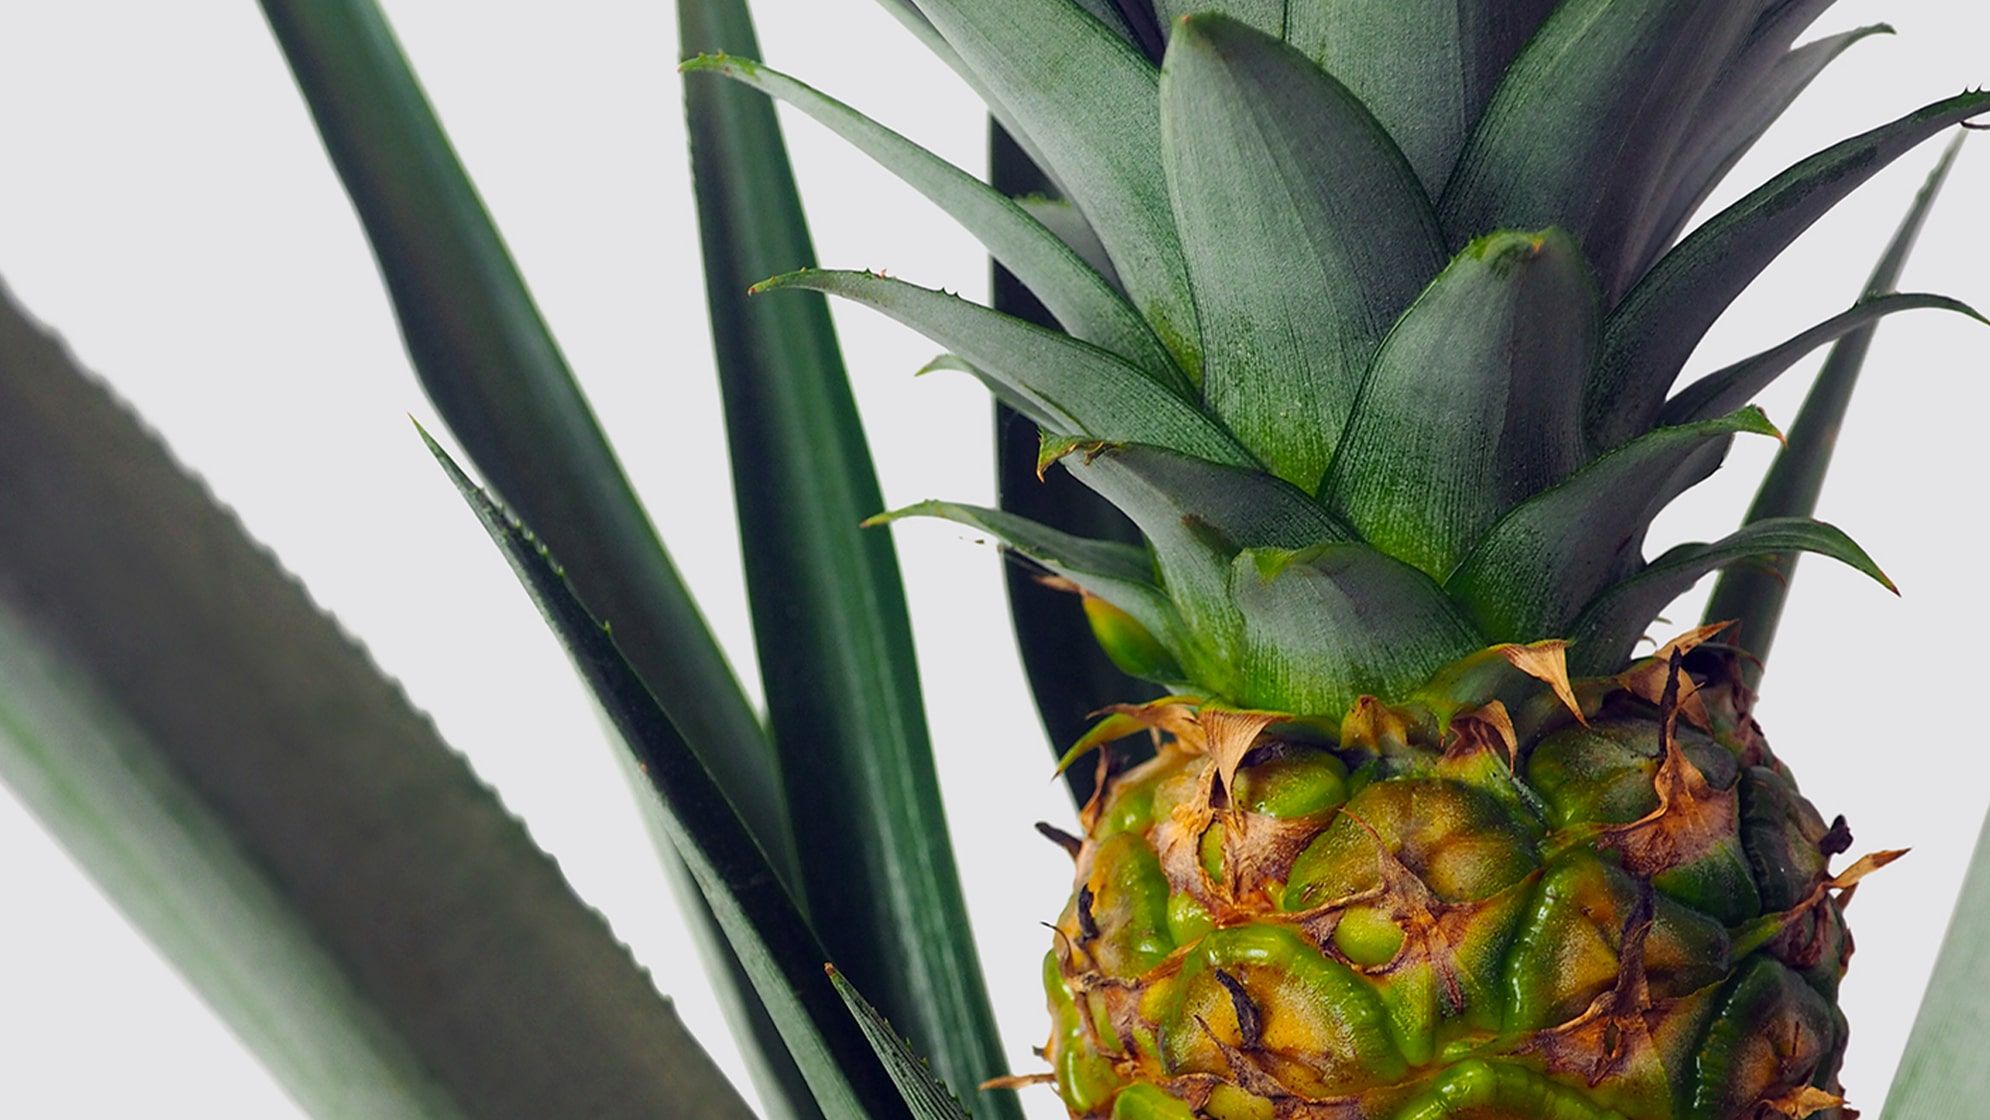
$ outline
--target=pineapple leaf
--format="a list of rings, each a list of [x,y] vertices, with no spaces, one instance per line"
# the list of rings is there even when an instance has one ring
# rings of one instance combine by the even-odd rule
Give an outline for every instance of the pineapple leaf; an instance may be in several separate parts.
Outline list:
[[[1888,164],[1938,132],[1990,110],[1990,90],[1938,101],[1803,160],[1705,223],[1661,259],[1606,321],[1604,357],[1585,399],[1591,438],[1603,447],[1613,447],[1649,428],[1684,363],[1723,311],[1789,244],[1832,207]]]
[[[1150,542],[1164,585],[1191,635],[1210,643],[1213,648],[1185,650],[1179,660],[1196,681],[1227,690],[1237,662],[1225,653],[1240,636],[1240,623],[1230,591],[1232,559],[1244,548],[1298,549],[1325,542],[1353,542],[1356,536],[1303,491],[1260,471],[1216,464],[1157,447],[1113,444],[1065,456],[1061,462],[1067,471],[1131,518]]]
[[[879,525],[917,516],[945,520],[983,532],[1041,568],[1123,611],[1179,658],[1182,640],[1178,615],[1154,580],[1151,562],[1145,549],[1124,543],[1081,538],[1003,511],[943,501],[927,501],[870,518],[865,525]]]
[[[1787,443],[1772,464],[1745,518],[1748,523],[1764,519],[1809,516],[1815,509],[1850,402],[1878,325],[1870,322],[1843,336],[1833,347],[1791,426]],[[1745,678],[1752,687],[1757,685],[1772,644],[1797,560],[1790,553],[1751,569],[1730,571],[1717,583],[1708,610],[1741,621],[1739,642],[1753,656],[1744,665]],[[1951,142],[1933,168],[1865,285],[1866,302],[1892,292],[1959,152],[1966,133]]]
[[[1758,35],[1737,57],[1714,90],[1687,144],[1674,157],[1660,198],[1664,207],[1639,261],[1640,274],[1669,247],[1727,174],[1824,70],[1850,47],[1874,35],[1893,34],[1892,26],[1877,23],[1824,38],[1792,50],[1787,48],[1800,28],[1784,25],[1779,34]]]
[[[1444,262],[1440,234],[1427,199],[1401,152],[1352,93],[1282,41],[1228,17],[1198,14],[1175,23],[1160,82],[1163,162],[1200,319],[1204,352],[1203,395],[1212,411],[1277,475],[1309,491],[1317,487],[1379,340]]]
[[[263,0],[264,12],[308,104],[329,155],[362,221],[393,301],[410,357],[431,400],[484,475],[564,556],[576,588],[594,612],[614,620],[622,647],[749,823],[780,874],[792,884],[800,874],[773,746],[623,473],[576,382],[374,0]],[[766,1098],[795,1100],[792,1118],[804,1120],[813,1112],[785,1050],[755,1051],[748,1045]],[[752,991],[720,981],[729,1018],[765,1038],[764,1013]],[[714,958],[708,964],[717,977],[737,977],[736,963]],[[723,941],[707,926],[703,944],[719,950]]]
[[[1003,1059],[964,906],[939,792],[897,558],[890,534],[863,532],[860,521],[884,505],[825,300],[811,294],[757,301],[744,295],[750,281],[774,269],[813,264],[814,252],[772,102],[748,88],[695,78],[685,85],[706,284],[758,658],[800,858],[805,911],[835,960],[865,985],[954,1081],[969,1084],[1003,1072]],[[682,49],[754,55],[759,49],[744,0],[678,0]],[[1011,1096],[990,1095],[981,1110],[994,1117],[1021,1116]]]
[[[1649,564],[1639,574],[1604,591],[1572,627],[1571,667],[1579,675],[1603,674],[1621,666],[1644,631],[1666,606],[1706,575],[1744,560],[1803,551],[1831,556],[1868,575],[1891,590],[1898,590],[1864,551],[1838,528],[1805,517],[1759,519],[1714,544],[1686,544],[1677,546]],[[1745,629],[1734,637],[1747,644]]]
[[[682,65],[684,72],[720,74],[788,103],[841,136],[943,209],[987,247],[993,256],[1020,277],[1072,335],[1120,355],[1171,389],[1185,393],[1191,388],[1147,323],[1097,271],[1020,205],[964,171],[850,108],[798,81],[749,59],[705,54]]]
[[[921,332],[968,362],[999,397],[1052,432],[1104,440],[1150,443],[1228,464],[1249,465],[1254,461],[1229,435],[1184,398],[1163,387],[1124,360],[1088,344],[954,296],[871,273],[807,269],[766,280],[753,289],[755,293],[787,289],[805,289],[840,296],[871,307]]]
[[[421,1120],[493,1120],[521,1115],[749,1119],[752,1115],[600,918],[573,894],[558,868],[405,696],[142,425],[0,291],[0,513],[9,535],[0,553],[0,776],[308,1112]]]
[[[1718,466],[1718,452],[1708,461],[1709,449],[1722,449],[1735,433],[1780,435],[1753,405],[1722,419],[1657,430],[1593,461],[1561,484],[1521,503],[1488,530],[1444,585],[1491,641],[1522,642],[1567,635],[1567,628],[1590,599],[1641,562],[1637,553],[1646,528],[1666,503]]]
[[[587,611],[546,546],[467,477],[446,452],[423,431],[422,438],[517,575],[523,587],[572,658],[646,780],[672,844],[694,876],[826,1116],[908,1116],[895,1087],[859,1032],[852,1030],[823,968],[830,958],[737,811],[610,636],[609,629]]]
[[[1448,575],[1479,535],[1508,508],[1563,479],[1584,460],[1580,394],[1594,360],[1600,329],[1599,293],[1578,246],[1562,232],[1492,234],[1469,245],[1417,300],[1386,339],[1364,383],[1322,491],[1322,501],[1345,517],[1369,543],[1438,579]]]
[[[1563,227],[1574,235],[1592,262],[1609,302],[1634,280],[1631,268],[1655,217],[1649,202],[1669,160],[1683,141],[1721,65],[1754,23],[1754,4],[1687,0],[1564,0],[1515,58],[1474,130],[1444,192],[1439,211],[1454,246],[1493,229]]]
[[[1246,549],[1232,563],[1231,592],[1242,623],[1242,691],[1232,697],[1242,705],[1298,715],[1339,718],[1364,694],[1387,699],[1406,697],[1438,671],[1487,645],[1426,575],[1363,544],[1322,544],[1302,550]]]
[[[1983,1038],[1990,1037],[1990,1010],[1982,996],[1990,981],[1990,940],[1983,933],[1990,925],[1990,817],[1986,821],[1965,875],[1962,891],[1879,1120],[1965,1120],[1990,1098],[1990,1065],[1982,1061]]]
[[[1473,126],[1478,121],[1508,65],[1557,5],[1557,0],[1339,0],[1335,3],[1286,4],[1284,37],[1359,96],[1404,151],[1432,198],[1440,196]]]
[[[1661,426],[1689,423],[1722,415],[1743,405],[1814,350],[1870,326],[1882,317],[1905,310],[1938,309],[1956,312],[1989,324],[1983,315],[1963,302],[1941,295],[1896,293],[1870,296],[1853,307],[1797,335],[1782,344],[1695,381],[1668,400],[1660,416]]]
[[[1003,570],[1009,611],[1029,689],[1053,755],[1084,732],[1094,712],[1112,703],[1143,700],[1157,694],[1152,685],[1128,675],[1123,662],[1158,668],[1127,657],[1143,647],[1125,640],[1140,624],[1106,617],[1091,598],[1080,600],[1042,581],[1020,564]],[[999,402],[994,405],[998,502],[1004,511],[1084,537],[1116,540],[1142,547],[1138,532],[1126,517],[1066,473],[1043,475],[1039,462],[1041,432],[1032,421]],[[990,124],[988,181],[999,192],[1022,196],[1021,204],[1116,284],[1116,274],[1089,224],[1070,202],[1045,197],[1055,186],[999,123]],[[1043,326],[1054,325],[1049,312],[1014,275],[996,263],[990,271],[993,308]],[[1081,767],[1061,772],[1076,807],[1087,804],[1096,790],[1097,771]],[[1181,677],[1178,664],[1170,679]]]
[[[969,1115],[953,1092],[932,1070],[930,1066],[872,1005],[868,1003],[842,973],[830,966],[826,975],[896,1085],[915,1120],[968,1120]]]
[[[1196,314],[1183,255],[1163,181],[1156,70],[1137,48],[1072,0],[916,0],[919,7],[963,60],[990,106],[1006,110],[1011,131],[1027,142],[1033,156],[1089,218],[1107,248],[1133,300],[1192,380],[1201,376]]]

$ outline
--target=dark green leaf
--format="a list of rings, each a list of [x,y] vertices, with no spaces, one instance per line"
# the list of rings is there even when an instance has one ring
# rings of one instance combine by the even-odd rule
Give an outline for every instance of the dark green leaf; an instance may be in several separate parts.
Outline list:
[[[1662,426],[1689,423],[1722,415],[1746,404],[1777,378],[1816,349],[1875,323],[1881,318],[1896,312],[1918,309],[1944,309],[1987,322],[1981,313],[1953,298],[1929,294],[1888,294],[1870,296],[1855,306],[1799,334],[1780,345],[1699,379],[1668,400],[1659,420]]]
[[[705,272],[756,644],[803,874],[807,914],[834,959],[879,1000],[954,1082],[971,1085],[1006,1072],[960,889],[939,792],[898,564],[889,534],[863,532],[859,523],[883,505],[825,301],[809,294],[764,301],[746,298],[747,284],[772,270],[813,264],[814,254],[772,104],[750,89],[693,79],[686,92]],[[678,0],[682,49],[752,56],[758,50],[744,0]],[[981,1110],[994,1117],[1020,1116],[1011,1095],[988,1095]]]
[[[422,385],[462,445],[491,483],[564,557],[577,590],[597,615],[613,620],[622,647],[743,814],[784,879],[796,882],[797,864],[771,743],[637,499],[374,0],[264,0],[263,7],[374,250]],[[760,1083],[770,1100],[795,1083],[784,1053],[760,1055],[765,1069],[785,1071],[782,1081]],[[720,986],[736,1022],[759,1014],[751,992]],[[730,964],[709,961],[714,975],[733,975]]]
[[[1187,393],[1189,384],[1143,319],[1099,273],[1021,206],[973,176],[846,106],[787,76],[748,59],[719,55],[697,57],[683,66],[684,71],[719,73],[787,102],[852,143],[948,213],[1022,279],[1071,334],[1120,355],[1172,389]]]
[[[1736,433],[1779,434],[1758,409],[1751,406],[1723,419],[1655,431],[1590,463],[1565,481],[1516,507],[1487,532],[1444,585],[1491,641],[1527,641],[1567,636],[1567,626],[1594,595],[1637,565],[1644,531],[1664,505],[1697,480],[1678,477],[1707,448],[1721,445]]]
[[[1961,895],[1881,1114],[1881,1120],[1970,1120],[1990,1096],[1990,1063],[1982,1062],[1982,1040],[1990,1035],[1990,1006],[1982,997],[1990,983],[1990,940],[1983,933],[1990,925],[1990,817],[1986,820],[1964,879]]]
[[[828,955],[733,806],[611,638],[608,628],[587,612],[550,552],[531,532],[468,479],[441,447],[422,435],[577,666],[647,780],[661,812],[657,818],[702,891],[827,1117],[908,1116],[898,1092],[858,1031],[853,1031],[824,970]],[[648,1115],[673,1115],[668,1104]],[[522,1064],[544,1067],[543,1058]]]
[[[1440,196],[1466,141],[1510,62],[1553,10],[1558,0],[1322,0],[1287,5],[1284,37],[1360,97],[1403,150],[1432,198]]]
[[[1604,358],[1585,401],[1591,439],[1608,448],[1649,428],[1684,363],[1727,307],[1794,239],[1853,190],[1904,153],[1941,130],[1990,109],[1990,92],[1977,92],[1942,100],[1803,160],[1707,222],[1658,262],[1606,321]]]
[[[1170,46],[1189,16],[1213,15],[1232,20],[1276,38],[1284,34],[1291,0],[1151,0],[1160,24],[1170,35]]]
[[[1790,428],[1787,443],[1772,464],[1744,521],[1809,516],[1815,509],[1851,398],[1878,325],[1870,322],[1840,339],[1834,346]],[[1797,558],[1793,553],[1770,558],[1764,564],[1725,573],[1716,586],[1708,607],[1710,616],[1740,621],[1738,643],[1753,656],[1744,662],[1744,673],[1751,686],[1758,684],[1787,597]],[[1963,137],[1957,137],[1938,160],[1867,282],[1866,301],[1892,292],[1959,151]]]
[[[1234,699],[1249,706],[1300,715],[1340,717],[1364,694],[1391,700],[1404,698],[1441,668],[1487,645],[1458,614],[1437,584],[1418,571],[1361,544],[1323,544],[1295,552],[1277,549],[1248,549],[1235,559],[1230,588],[1243,623],[1243,692]]]
[[[555,866],[426,719],[152,435],[0,292],[0,518],[9,536],[0,553],[0,776],[297,1099],[312,1114],[442,1120],[683,1115],[743,1120],[752,1116],[599,917],[575,897]]]
[[[1714,544],[1683,544],[1668,551],[1637,575],[1608,589],[1588,606],[1571,631],[1570,669],[1578,675],[1602,674],[1618,669],[1648,625],[1675,599],[1705,575],[1744,561],[1805,550],[1833,557],[1866,574],[1893,590],[1893,585],[1862,548],[1834,526],[1799,517],[1757,520]],[[1745,639],[1745,634],[1730,634],[1729,639]]]
[[[1176,22],[1160,80],[1163,160],[1202,329],[1204,355],[1203,395],[1209,406],[1274,473],[1310,492],[1317,487],[1379,340],[1443,262],[1443,252],[1434,214],[1407,162],[1358,99],[1293,48],[1273,36],[1223,16],[1199,15]]]
[[[989,105],[1005,110],[1036,159],[1089,218],[1107,248],[1135,304],[1192,379],[1200,377],[1200,354],[1194,305],[1162,173],[1156,70],[1137,48],[1070,0],[918,0],[919,6],[972,71]]]
[[[1035,194],[1016,197],[1016,204],[1042,224],[1117,290],[1123,290],[1110,260],[1096,233],[1080,211],[1067,200]],[[998,299],[996,308],[1014,314],[1012,309],[1003,307]],[[1043,322],[1038,325],[1053,326],[1055,322]]]
[[[1567,235],[1553,230],[1542,234],[1501,233],[1474,241],[1418,299],[1389,335],[1366,378],[1322,493],[1324,503],[1343,515],[1369,543],[1438,579],[1446,577],[1481,533],[1508,508],[1561,480],[1584,460],[1580,394],[1594,360],[1600,328],[1599,294],[1579,249]]]
[[[1730,51],[1754,23],[1754,5],[1683,0],[1565,0],[1516,58],[1477,125],[1445,190],[1440,212],[1454,246],[1494,229],[1562,227],[1573,233],[1589,258],[1610,301],[1630,286],[1632,265],[1656,216],[1650,199]]]
[[[828,975],[834,987],[901,1093],[915,1120],[968,1120],[969,1115],[949,1087],[935,1075],[928,1064],[876,1009],[869,1004],[841,973],[831,968]]]
[[[1244,466],[1252,462],[1247,452],[1188,401],[1162,387],[1126,361],[1090,345],[948,294],[870,273],[808,270],[765,281],[753,290],[805,289],[824,292],[863,303],[921,332],[965,360],[1006,402],[1054,433],[1106,440],[1150,443],[1221,462]]]
[[[1878,24],[1834,35],[1790,51],[1788,38],[1750,44],[1728,70],[1709,98],[1710,103],[1688,142],[1674,156],[1659,200],[1663,208],[1647,239],[1637,271],[1641,273],[1670,246],[1721,181],[1832,61],[1854,44],[1875,34],[1892,34],[1891,26]]]

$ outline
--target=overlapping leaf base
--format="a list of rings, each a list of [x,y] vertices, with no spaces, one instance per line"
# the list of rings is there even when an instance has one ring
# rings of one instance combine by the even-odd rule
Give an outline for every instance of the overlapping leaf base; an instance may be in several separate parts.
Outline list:
[[[1733,1120],[1787,1116],[1842,1117],[1835,1076],[1847,1034],[1834,997],[1852,947],[1841,916],[1845,892],[1880,856],[1834,879],[1826,864],[1851,841],[1841,822],[1828,828],[1759,735],[1731,657],[1708,646],[1678,657],[1687,641],[1612,677],[1575,684],[1575,712],[1548,689],[1513,710],[1494,703],[1440,722],[1364,701],[1331,744],[1301,741],[1267,716],[1166,703],[1134,713],[1165,741],[1156,759],[1115,776],[1087,809],[1074,898],[1061,917],[1044,975],[1055,1027],[1046,1053],[1072,1115],[1127,1120],[1465,1120]]]

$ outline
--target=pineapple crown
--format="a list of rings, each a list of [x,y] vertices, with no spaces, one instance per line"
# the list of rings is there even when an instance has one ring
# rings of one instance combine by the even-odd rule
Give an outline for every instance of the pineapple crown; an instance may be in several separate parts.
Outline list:
[[[1736,435],[1781,435],[1748,399],[1807,354],[1900,309],[1966,306],[1892,288],[1951,150],[1858,305],[1779,346],[1670,391],[1692,353],[1727,305],[1802,232],[1852,190],[1921,141],[1990,107],[1983,91],[1941,100],[1813,155],[1686,233],[1714,186],[1825,65],[1878,26],[1792,46],[1830,0],[1531,0],[1443,5],[1460,18],[1405,16],[1403,0],[1326,3],[895,0],[903,21],[964,76],[1057,186],[1063,201],[1010,198],[816,90],[747,59],[702,55],[685,68],[722,74],[786,101],[856,144],[952,214],[1044,303],[1061,332],[876,273],[804,269],[755,287],[812,289],[871,305],[949,349],[933,366],[969,372],[1043,431],[1041,469],[1062,468],[1132,519],[1145,544],[1086,539],[1000,511],[931,501],[874,520],[926,514],[973,525],[1084,593],[1095,633],[1123,670],[1247,707],[1334,717],[1363,695],[1398,697],[1488,644],[1567,639],[1572,670],[1599,673],[1619,666],[1660,610],[1703,576],[1745,559],[1816,551],[1886,578],[1844,532],[1806,516],[1815,497],[1757,511],[1731,536],[1643,556],[1653,517],[1718,468]],[[1750,636],[1764,650],[1773,607]]]

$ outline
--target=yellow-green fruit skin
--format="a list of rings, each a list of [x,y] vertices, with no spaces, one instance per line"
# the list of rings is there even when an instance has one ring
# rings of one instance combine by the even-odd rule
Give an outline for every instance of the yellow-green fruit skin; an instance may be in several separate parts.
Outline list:
[[[1846,1030],[1834,998],[1852,947],[1826,866],[1850,839],[1840,825],[1828,828],[1763,742],[1728,665],[1701,657],[1668,742],[1660,708],[1625,687],[1588,688],[1581,718],[1543,702],[1517,711],[1511,752],[1495,736],[1423,731],[1384,745],[1282,741],[1275,729],[1255,739],[1227,790],[1207,756],[1171,743],[1153,760],[1117,775],[1087,813],[1092,829],[1077,856],[1077,882],[1044,970],[1055,1026],[1047,1053],[1072,1116],[1121,1120],[1742,1120],[1798,1114],[1833,1120]]]

